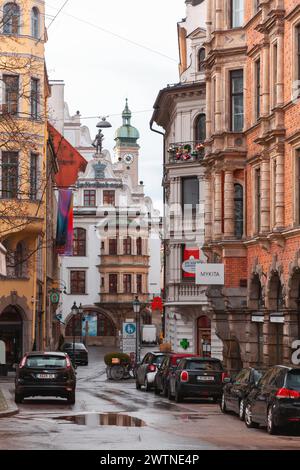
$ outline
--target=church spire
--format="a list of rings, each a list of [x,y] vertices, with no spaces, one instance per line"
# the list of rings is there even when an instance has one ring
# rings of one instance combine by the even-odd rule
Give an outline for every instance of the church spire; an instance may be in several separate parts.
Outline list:
[[[130,126],[131,124],[131,118],[132,114],[130,110],[129,111],[128,102],[128,98],[126,98],[126,103],[125,108],[122,114],[123,120],[123,125],[126,126]]]

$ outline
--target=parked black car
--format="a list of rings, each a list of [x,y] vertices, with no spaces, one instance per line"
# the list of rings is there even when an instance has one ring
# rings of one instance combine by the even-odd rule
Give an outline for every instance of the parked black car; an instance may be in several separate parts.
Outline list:
[[[181,359],[188,357],[192,357],[196,355],[190,354],[182,354],[172,353],[165,357],[155,377],[154,386],[155,393],[158,395],[161,393],[166,397],[170,396],[169,395],[169,385],[170,377],[175,371]]]
[[[74,348],[73,343],[66,343],[62,346],[61,350],[67,353],[71,359],[74,365],[74,349],[75,349],[75,363],[77,365],[82,365],[87,366],[88,364],[88,351],[84,344],[82,343],[75,343],[75,347],[76,348]]]
[[[248,396],[245,408],[245,422],[248,428],[258,427],[259,425],[266,426],[269,434],[277,434],[284,426],[298,425],[300,428],[300,368],[296,368],[283,366],[274,366],[267,371],[262,377],[257,385],[253,387]]]
[[[168,353],[156,352],[150,352],[145,355],[142,362],[138,366],[136,372],[136,387],[139,391],[143,385],[147,391],[149,391],[154,387],[155,377],[159,368],[167,354]]]
[[[213,398],[215,402],[222,397],[223,389],[223,384],[224,378],[228,376],[220,360],[212,358],[193,357],[182,359],[179,363],[177,368],[174,373],[170,377],[170,389],[169,396],[171,400],[174,396],[176,402],[181,402],[186,398]]]
[[[76,375],[69,357],[66,353],[58,352],[33,352],[25,355],[22,359],[16,371],[15,388],[15,403],[22,403],[23,399],[27,397],[44,396],[50,396],[66,398],[70,404],[75,404]]]
[[[224,380],[225,385],[223,391],[222,400],[220,406],[223,413],[230,411],[232,411],[239,415],[240,418],[243,422],[245,414],[245,401],[249,394],[255,384],[257,384],[263,373],[253,368],[245,368],[240,371],[234,379],[226,378]]]

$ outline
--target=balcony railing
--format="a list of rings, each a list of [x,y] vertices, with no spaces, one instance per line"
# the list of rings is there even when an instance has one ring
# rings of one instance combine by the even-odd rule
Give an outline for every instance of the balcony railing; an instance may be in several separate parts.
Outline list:
[[[169,156],[169,163],[187,163],[198,162],[202,161],[205,155],[205,147],[202,141],[191,141],[187,142],[171,143],[168,150]]]

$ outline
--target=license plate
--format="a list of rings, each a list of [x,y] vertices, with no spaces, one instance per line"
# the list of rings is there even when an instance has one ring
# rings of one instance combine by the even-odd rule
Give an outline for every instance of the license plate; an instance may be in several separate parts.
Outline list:
[[[55,379],[56,375],[54,374],[37,374],[37,378],[40,379]]]
[[[210,376],[197,376],[197,380],[200,381],[214,381],[215,379],[214,377]]]

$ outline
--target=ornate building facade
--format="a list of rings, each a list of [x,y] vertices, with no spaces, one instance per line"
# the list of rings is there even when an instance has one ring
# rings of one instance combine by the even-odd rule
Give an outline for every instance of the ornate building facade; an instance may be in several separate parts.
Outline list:
[[[61,258],[61,277],[67,291],[61,304],[62,320],[66,325],[64,333],[66,337],[72,337],[75,332],[77,339],[85,339],[88,345],[111,346],[118,345],[119,335],[122,329],[122,322],[129,318],[133,318],[133,301],[137,295],[142,305],[141,321],[145,323],[151,322],[150,296],[151,292],[149,277],[152,264],[151,260],[160,256],[159,223],[159,213],[154,210],[151,199],[145,195],[143,182],[139,180],[139,131],[131,125],[131,113],[127,101],[122,115],[123,125],[115,132],[115,156],[112,158],[108,150],[93,148],[91,139],[87,139],[86,152],[90,155],[93,149],[93,156],[89,160],[85,171],[79,174],[74,190],[74,233],[73,256]],[[71,310],[74,303],[83,307],[82,315],[77,317],[74,325]],[[150,248],[154,237],[158,240],[159,246],[156,252]],[[160,267],[156,275],[160,290]],[[83,317],[88,323],[88,330],[84,329]],[[81,135],[80,126],[75,126]]]
[[[152,121],[164,129],[164,172],[165,224],[165,290],[164,294],[165,308],[165,340],[170,343],[174,351],[183,351],[187,346],[187,351],[222,358],[222,345],[215,334],[215,327],[212,315],[208,311],[208,303],[204,287],[196,284],[195,261],[201,260],[205,263],[206,258],[202,249],[204,242],[204,197],[205,183],[204,178],[205,170],[203,166],[204,150],[203,144],[206,137],[206,92],[204,64],[205,60],[205,52],[204,43],[206,38],[205,23],[206,6],[204,1],[186,1],[187,17],[178,26],[180,65],[179,64],[180,82],[161,90],[155,103]]]
[[[212,289],[208,292],[217,325],[217,333],[224,343],[224,354],[228,367],[233,370],[244,364],[265,367],[278,363],[290,363],[293,349],[293,341],[300,336],[299,307],[300,282],[299,267],[299,116],[300,110],[299,95],[300,7],[298,1],[271,0],[261,1],[241,1],[213,1],[207,4],[206,72],[207,88],[207,133],[205,162],[206,178],[205,250],[210,260],[225,264],[225,285],[223,289]]]

